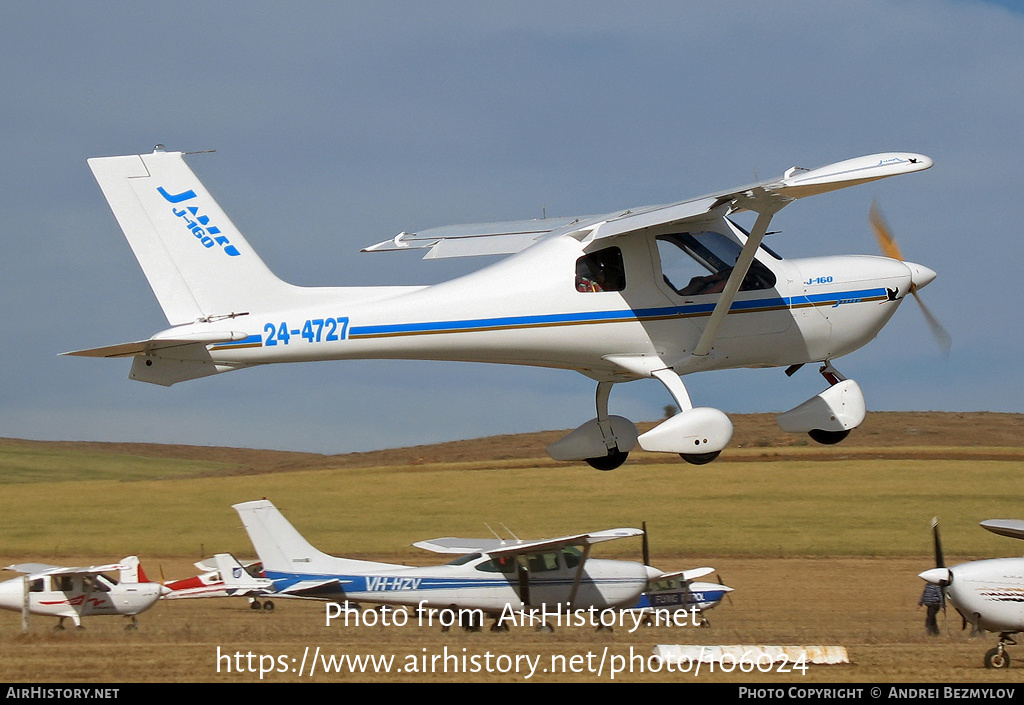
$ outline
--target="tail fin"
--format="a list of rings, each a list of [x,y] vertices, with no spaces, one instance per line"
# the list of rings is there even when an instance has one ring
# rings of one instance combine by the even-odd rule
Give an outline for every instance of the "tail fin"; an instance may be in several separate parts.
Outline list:
[[[272,589],[272,582],[265,579],[252,577],[242,564],[231,553],[223,553],[214,555],[214,563],[226,588],[238,591],[267,590]]]
[[[140,561],[137,556],[128,556],[120,561],[119,582],[124,583],[141,583],[150,582],[142,569]]]
[[[324,553],[313,547],[294,527],[269,500],[258,500],[232,505],[239,515],[266,572],[297,573],[338,573],[370,567],[393,567],[388,565],[335,557]]]
[[[164,152],[159,146],[152,154],[89,158],[88,163],[170,323],[175,325],[248,311],[267,301],[280,301],[283,294],[293,288],[276,277],[259,258],[184,161],[182,152]]]
[[[237,587],[249,584],[246,580],[249,576],[239,561],[231,554],[216,554],[214,557],[214,563],[220,575],[222,581],[229,587]]]

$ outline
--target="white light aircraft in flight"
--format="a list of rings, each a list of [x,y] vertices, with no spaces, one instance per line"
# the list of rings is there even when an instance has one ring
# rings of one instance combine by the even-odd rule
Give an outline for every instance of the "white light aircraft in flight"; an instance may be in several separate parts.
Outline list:
[[[426,249],[426,258],[505,254],[512,255],[471,274],[431,286],[298,287],[280,280],[268,269],[185,162],[184,155],[157,147],[153,153],[89,159],[89,164],[171,326],[145,340],[67,353],[81,356],[133,358],[129,378],[164,385],[269,363],[370,358],[441,360],[528,365],[574,370],[596,381],[596,417],[547,448],[553,459],[586,462],[604,471],[620,466],[636,445],[647,451],[677,453],[690,463],[709,463],[728,445],[734,429],[730,420],[720,409],[693,406],[681,375],[734,368],[784,367],[789,375],[806,363],[818,363],[829,388],[778,417],[783,431],[806,432],[821,443],[837,443],[863,421],[867,409],[859,385],[836,371],[832,361],[872,341],[906,297],[934,280],[933,270],[903,260],[878,213],[871,217],[886,256],[834,256],[784,260],[762,243],[774,214],[794,200],[892,176],[929,169],[933,160],[920,154],[893,152],[855,158],[811,170],[794,167],[778,178],[667,205],[631,208],[601,215],[434,228],[400,235],[365,249],[374,252]],[[609,394],[614,384],[647,378],[660,380],[680,411],[640,436],[632,421],[609,413]],[[749,232],[728,216],[745,210],[757,215]],[[936,336],[948,347],[948,335],[924,308]]]

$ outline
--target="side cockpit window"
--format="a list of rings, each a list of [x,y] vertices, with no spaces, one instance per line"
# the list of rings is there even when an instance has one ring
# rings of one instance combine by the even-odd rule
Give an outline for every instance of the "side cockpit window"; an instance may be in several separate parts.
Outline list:
[[[664,281],[680,296],[706,295],[719,293],[723,290],[741,251],[740,244],[717,232],[705,231],[658,236],[657,243]],[[741,292],[773,288],[777,280],[771,271],[755,259],[740,287]]]
[[[586,255],[578,259],[576,263],[575,288],[579,292],[594,292],[621,291],[625,289],[626,284],[625,275],[621,250],[617,247],[610,247]]]

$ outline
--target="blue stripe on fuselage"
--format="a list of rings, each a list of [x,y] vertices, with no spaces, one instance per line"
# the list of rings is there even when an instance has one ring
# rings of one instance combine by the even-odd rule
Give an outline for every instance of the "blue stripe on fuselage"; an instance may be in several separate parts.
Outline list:
[[[678,317],[696,317],[710,314],[716,306],[714,302],[708,303],[640,309],[629,309],[605,311],[470,319],[459,321],[449,321],[351,326],[349,333],[349,338],[381,337],[479,331],[499,329],[606,323],[625,321],[639,321]],[[761,299],[734,301],[729,313],[747,313],[805,306],[836,305],[840,303],[851,303],[887,297],[884,287],[862,290],[790,297],[774,297]]]

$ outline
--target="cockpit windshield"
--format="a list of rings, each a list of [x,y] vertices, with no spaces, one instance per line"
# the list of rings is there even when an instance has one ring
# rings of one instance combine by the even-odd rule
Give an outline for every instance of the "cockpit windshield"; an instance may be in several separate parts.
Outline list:
[[[704,231],[692,233],[682,233],[659,236],[657,242],[664,280],[678,295],[687,296],[715,294],[723,290],[742,249],[737,242],[718,232]],[[774,273],[755,259],[740,287],[740,292],[773,288],[776,282]]]

